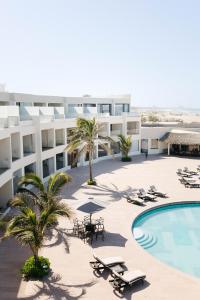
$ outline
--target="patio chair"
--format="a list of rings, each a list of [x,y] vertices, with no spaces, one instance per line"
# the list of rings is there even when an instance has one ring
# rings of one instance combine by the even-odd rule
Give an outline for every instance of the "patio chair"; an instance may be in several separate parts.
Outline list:
[[[75,235],[79,236],[80,234],[80,232],[82,232],[84,228],[83,223],[83,222],[79,220],[76,218],[77,219],[73,219],[74,226],[73,227],[73,231],[74,235]]]
[[[138,197],[144,200],[145,201],[156,201],[154,200],[158,197],[157,196],[146,193],[144,189],[139,189]]]
[[[132,195],[128,195],[126,196],[127,202],[141,206],[144,206],[144,200],[143,200],[140,198],[139,198],[137,194],[130,194]]]
[[[105,233],[104,225],[102,224],[97,224],[95,227],[95,229],[96,241],[100,235],[102,237],[102,241],[104,241],[104,231]]]
[[[84,241],[84,243],[87,241],[89,241],[92,245],[93,239],[94,232],[90,231],[88,231],[84,229],[80,234],[80,238]]]
[[[163,198],[167,198],[168,197],[166,193],[159,192],[153,184],[152,187],[151,185],[148,191],[148,193],[149,193],[156,196]]]
[[[113,272],[113,278],[115,279],[112,279],[109,281],[112,285],[114,289],[115,290],[121,293],[124,288],[133,286],[134,284],[138,282],[142,282],[143,283],[146,277],[146,276],[143,272],[139,270],[134,270],[136,271],[127,271],[122,275],[114,271]]]
[[[121,257],[109,257],[103,258],[98,256],[94,254],[93,255],[95,261],[91,261],[90,264],[93,269],[98,271],[106,269],[108,269],[113,266],[118,265],[124,265],[125,262],[124,261]]]

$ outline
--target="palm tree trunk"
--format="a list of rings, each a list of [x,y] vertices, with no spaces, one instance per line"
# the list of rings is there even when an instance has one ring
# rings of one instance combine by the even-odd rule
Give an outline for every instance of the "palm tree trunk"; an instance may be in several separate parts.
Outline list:
[[[33,246],[30,244],[29,244],[31,249],[33,253],[35,264],[36,265],[38,265],[39,262],[38,249],[37,249]]]
[[[89,153],[89,173],[90,181],[93,181],[92,167],[92,163],[91,150]]]

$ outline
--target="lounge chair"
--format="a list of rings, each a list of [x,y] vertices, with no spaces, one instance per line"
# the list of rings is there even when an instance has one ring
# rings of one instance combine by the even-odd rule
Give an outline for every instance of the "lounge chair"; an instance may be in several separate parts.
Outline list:
[[[144,189],[139,189],[138,197],[144,200],[145,201],[156,201],[154,200],[158,197],[157,196],[146,193]]]
[[[148,193],[162,198],[167,198],[168,197],[166,193],[159,192],[153,184],[152,187],[151,185],[148,191]]]
[[[198,180],[199,181],[195,180],[186,180],[185,183],[185,187],[194,188],[199,188],[200,186],[200,181]]]
[[[177,171],[177,175],[182,175],[182,171],[183,173],[182,169],[178,169]]]
[[[130,194],[132,195],[128,195],[126,196],[127,202],[141,206],[144,206],[144,200],[143,200],[140,198],[139,198],[137,194]]]
[[[113,266],[118,265],[123,265],[125,263],[123,259],[120,257],[107,257],[105,258],[99,257],[94,254],[93,254],[95,261],[90,262],[91,267],[95,270],[103,270],[107,268],[108,269]]]
[[[112,274],[114,279],[110,280],[109,282],[112,284],[113,288],[121,293],[124,288],[126,287],[130,287],[136,283],[140,281],[143,283],[146,276],[143,272],[139,270],[134,270],[136,271],[127,271],[122,275],[114,271],[113,270],[113,274]]]

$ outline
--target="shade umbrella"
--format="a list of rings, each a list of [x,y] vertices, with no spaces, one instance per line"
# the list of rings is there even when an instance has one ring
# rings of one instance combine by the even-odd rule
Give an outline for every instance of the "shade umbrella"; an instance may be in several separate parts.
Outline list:
[[[89,199],[85,201],[85,203],[77,207],[77,210],[81,211],[85,213],[88,213],[90,216],[90,224],[91,222],[92,214],[93,214],[102,210],[107,206],[106,203],[103,202],[98,200],[94,200],[93,198],[87,198]]]

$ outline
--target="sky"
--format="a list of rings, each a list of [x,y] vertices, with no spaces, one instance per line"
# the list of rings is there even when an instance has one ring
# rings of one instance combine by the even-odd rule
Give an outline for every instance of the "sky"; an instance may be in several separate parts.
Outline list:
[[[80,96],[87,94],[94,96],[100,96],[124,94],[131,94],[134,106],[175,106],[200,108],[200,1],[192,0],[169,0],[165,1],[157,0],[44,0],[0,0],[0,83],[5,83],[7,91],[14,92],[67,96]]]

